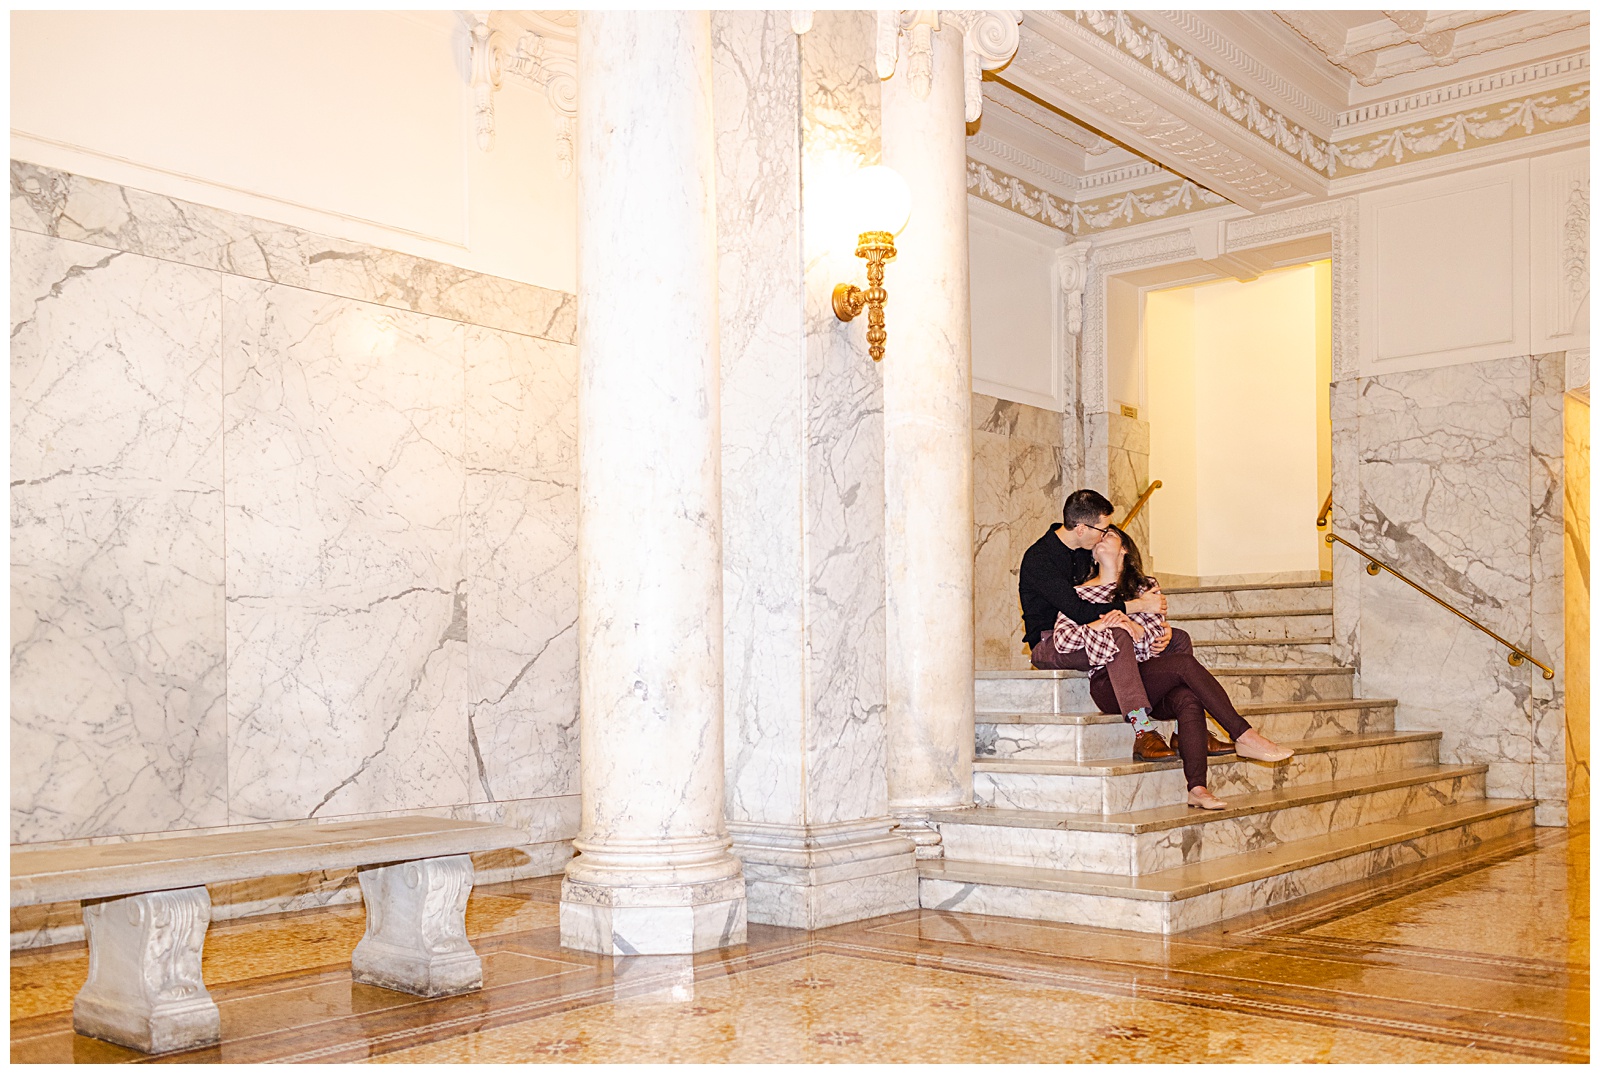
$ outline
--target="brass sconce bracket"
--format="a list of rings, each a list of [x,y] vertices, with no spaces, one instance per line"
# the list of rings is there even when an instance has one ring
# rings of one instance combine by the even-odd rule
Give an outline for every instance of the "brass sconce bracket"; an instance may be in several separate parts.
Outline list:
[[[832,303],[835,314],[843,322],[851,321],[865,308],[868,313],[868,333],[869,354],[875,362],[884,357],[887,336],[883,313],[888,294],[883,286],[884,264],[896,257],[893,233],[880,231],[869,231],[860,234],[855,254],[867,260],[867,275],[869,287],[864,290],[851,284],[838,284],[833,291]]]

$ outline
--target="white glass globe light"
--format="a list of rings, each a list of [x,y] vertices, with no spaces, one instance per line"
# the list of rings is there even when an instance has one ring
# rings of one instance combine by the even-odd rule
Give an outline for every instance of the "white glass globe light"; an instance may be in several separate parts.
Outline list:
[[[911,194],[905,180],[889,166],[875,165],[859,169],[849,185],[850,215],[855,222],[857,233],[869,231],[884,231],[897,236],[907,224],[911,208]]]

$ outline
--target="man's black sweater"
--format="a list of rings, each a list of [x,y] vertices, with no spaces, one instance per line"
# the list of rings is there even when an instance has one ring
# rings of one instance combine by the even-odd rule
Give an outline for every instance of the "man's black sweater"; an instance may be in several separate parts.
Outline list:
[[[1019,593],[1025,624],[1025,642],[1032,647],[1044,633],[1053,630],[1058,612],[1064,613],[1075,622],[1087,624],[1114,610],[1125,610],[1125,601],[1116,600],[1108,604],[1098,604],[1085,601],[1076,594],[1075,587],[1097,574],[1097,568],[1090,550],[1068,548],[1056,534],[1062,525],[1057,523],[1028,549],[1022,560],[1019,581]]]

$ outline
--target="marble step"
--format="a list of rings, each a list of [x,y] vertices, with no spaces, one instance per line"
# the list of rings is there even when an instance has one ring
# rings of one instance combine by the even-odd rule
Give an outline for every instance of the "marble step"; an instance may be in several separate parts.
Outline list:
[[[1290,638],[1311,637],[1331,637],[1333,629],[1331,611],[1247,612],[1193,615],[1173,614],[1169,612],[1168,619],[1171,624],[1186,630],[1194,641],[1279,641]]]
[[[1332,636],[1292,638],[1275,641],[1198,640],[1193,641],[1195,654],[1202,664],[1212,668],[1251,665],[1274,664],[1298,666],[1327,666],[1334,662]]]
[[[978,807],[971,810],[941,811],[937,818],[947,858],[996,864],[1137,874],[1257,849],[1484,796],[1485,776],[1483,766],[1445,766],[1430,764],[1409,768],[1389,769],[1253,792],[1216,789],[1230,807],[1221,811],[1197,810],[1184,805],[1170,805],[1110,815]]]
[[[975,709],[977,713],[1050,712],[1082,712],[1096,708],[1089,694],[1087,672],[1036,670],[1011,671],[979,670],[975,672]],[[1296,667],[1263,665],[1228,667],[1216,675],[1235,705],[1316,700],[1348,699],[1352,697],[1354,669],[1330,666]]]
[[[1131,754],[1133,732],[1121,716],[1092,712],[1071,713],[980,713],[976,718],[976,755],[978,759],[1077,761]],[[1394,731],[1394,699],[1350,699],[1238,706],[1239,713],[1271,739],[1294,741]]]
[[[1310,583],[1280,583],[1242,586],[1223,586],[1163,588],[1168,600],[1168,613],[1174,615],[1206,614],[1225,615],[1240,612],[1278,612],[1300,610],[1331,611],[1333,598],[1331,582]]]
[[[1136,876],[986,864],[947,858],[919,861],[920,899],[922,908],[1072,923],[1157,933],[1173,933],[1209,924],[1421,860],[1524,832],[1533,825],[1533,802],[1506,799],[1474,799],[1228,856]]]
[[[1083,762],[981,759],[974,761],[973,794],[977,805],[1009,809],[1104,815],[1162,807],[1182,807],[1188,792],[1179,760],[1134,761],[1127,752],[1117,757]],[[1436,767],[1440,731],[1371,734],[1282,743],[1296,750],[1295,756],[1274,766],[1229,754],[1208,758],[1208,786],[1220,797],[1324,783],[1330,780],[1389,772],[1415,773]]]

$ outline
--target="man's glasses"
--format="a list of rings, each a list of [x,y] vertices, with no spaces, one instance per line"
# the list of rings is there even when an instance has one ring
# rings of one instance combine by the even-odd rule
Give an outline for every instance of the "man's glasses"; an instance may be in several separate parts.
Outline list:
[[[1099,533],[1103,536],[1107,534],[1110,531],[1111,527],[1099,527],[1085,522],[1080,524]]]

